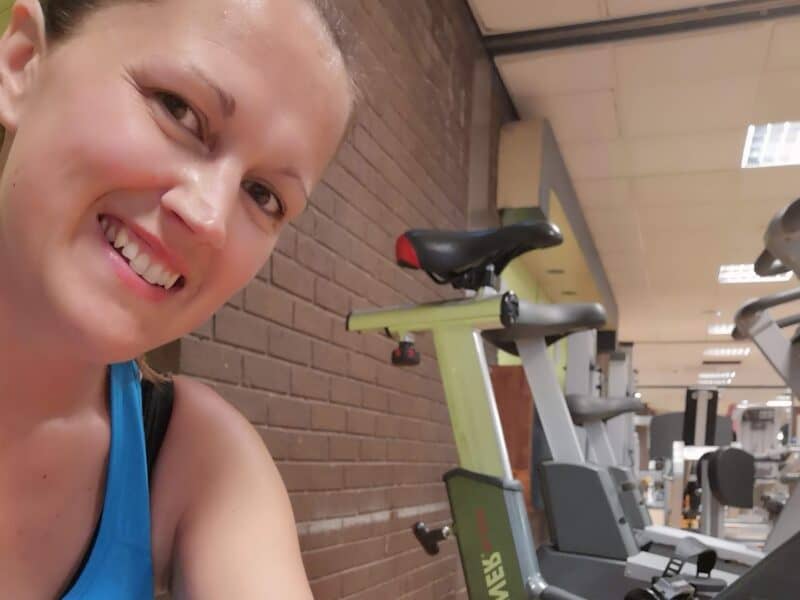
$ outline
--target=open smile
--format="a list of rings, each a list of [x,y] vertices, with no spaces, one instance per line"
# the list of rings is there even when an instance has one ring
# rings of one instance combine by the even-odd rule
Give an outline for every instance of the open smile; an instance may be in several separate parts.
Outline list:
[[[101,215],[98,220],[103,234],[115,256],[126,264],[124,280],[130,284],[134,284],[139,291],[143,290],[142,284],[158,295],[146,294],[150,299],[159,299],[166,294],[171,294],[183,288],[185,284],[185,277],[158,257],[144,240],[118,219],[107,215]],[[135,275],[135,281],[131,280],[130,274]]]

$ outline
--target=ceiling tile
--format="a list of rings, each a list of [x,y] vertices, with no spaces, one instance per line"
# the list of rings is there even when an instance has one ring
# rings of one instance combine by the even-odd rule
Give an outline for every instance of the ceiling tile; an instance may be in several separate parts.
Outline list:
[[[771,216],[780,208],[800,196],[800,166],[748,169],[739,170],[737,176],[740,182],[743,199],[747,201],[755,208],[764,214]]]
[[[800,68],[800,55],[797,48],[797,40],[800,39],[800,18],[787,18],[775,21],[772,41],[769,50],[767,66],[767,70],[773,70],[796,69]]]
[[[604,19],[606,16],[603,0],[570,0],[566,3],[562,0],[538,0],[534,2],[527,0],[468,0],[478,23],[485,34],[491,34],[532,29],[538,29]]]
[[[741,147],[743,143],[743,133],[739,131],[724,131],[720,132],[692,134],[667,137],[634,139],[629,143],[630,169],[628,174],[632,176],[679,173],[689,173],[738,169],[740,167]]]
[[[754,107],[749,119],[750,123],[759,124],[784,121],[800,121],[800,70],[795,69],[788,71],[765,72],[762,76],[758,90]]]
[[[677,208],[715,200],[722,202],[726,202],[733,198],[739,199],[741,192],[741,183],[736,177],[732,177],[730,172],[717,171],[700,173],[677,173],[666,175],[635,178],[630,183],[630,189],[631,197],[638,207],[644,210],[654,207],[670,207],[673,211]]]
[[[515,104],[522,119],[530,119],[536,117],[546,117],[550,122],[559,142],[609,140],[616,139],[619,135],[619,128],[617,122],[614,97],[611,91],[602,91],[578,94],[534,97],[522,95],[515,98]]]
[[[602,210],[611,211],[628,211],[631,198],[631,181],[627,179],[618,179],[584,179],[575,181],[576,194],[580,204],[584,211],[598,211]]]
[[[711,131],[740,127],[743,135],[746,130],[755,101],[759,80],[758,76],[749,76],[696,82],[691,85],[660,84],[622,87],[617,93],[619,118],[623,135],[631,138],[655,135],[670,135]]]
[[[578,49],[561,50],[502,56],[496,58],[496,63],[503,79],[513,98],[519,95],[535,96],[558,95],[592,91],[612,90],[615,80],[612,52],[608,45],[586,47]]]
[[[675,82],[701,82],[705,80],[727,79],[745,75],[756,76],[762,71],[768,50],[772,23],[760,23],[752,25],[705,30],[683,34],[633,40],[615,45],[614,50],[618,81],[621,86],[643,86],[653,84],[662,85]]]

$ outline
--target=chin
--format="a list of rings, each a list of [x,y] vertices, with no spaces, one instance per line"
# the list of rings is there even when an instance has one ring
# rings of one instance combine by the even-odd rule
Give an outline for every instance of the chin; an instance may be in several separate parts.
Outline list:
[[[62,296],[54,312],[58,316],[61,326],[56,325],[57,329],[65,332],[70,349],[89,362],[100,364],[109,364],[128,361],[168,341],[164,336],[164,326],[158,333],[152,324],[143,321],[142,317],[123,307],[115,306],[107,301],[103,302],[87,299],[85,294],[76,294],[71,302],[67,297]]]

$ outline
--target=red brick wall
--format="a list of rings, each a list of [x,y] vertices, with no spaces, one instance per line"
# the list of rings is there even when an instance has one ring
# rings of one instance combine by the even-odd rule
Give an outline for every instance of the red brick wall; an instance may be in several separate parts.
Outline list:
[[[317,600],[384,598],[440,599],[465,597],[454,541],[434,560],[420,550],[409,529],[416,520],[442,524],[449,515],[441,474],[457,462],[431,339],[420,337],[417,345],[424,355],[422,366],[410,371],[393,368],[388,361],[393,343],[379,336],[346,333],[344,322],[349,310],[371,306],[424,301],[453,295],[424,276],[399,269],[393,261],[394,239],[409,227],[465,228],[470,143],[495,145],[499,126],[512,115],[505,92],[494,78],[488,139],[471,140],[473,66],[486,55],[464,0],[338,0],[355,45],[355,66],[363,96],[354,128],[302,218],[285,230],[275,254],[256,279],[196,333],[181,341],[180,370],[211,383],[254,423],[278,464],[292,498],[307,570]]]

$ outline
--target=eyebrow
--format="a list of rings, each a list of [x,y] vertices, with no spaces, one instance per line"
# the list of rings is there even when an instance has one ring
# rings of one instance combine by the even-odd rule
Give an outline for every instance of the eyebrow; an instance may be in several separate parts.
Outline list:
[[[222,112],[225,117],[228,118],[233,116],[236,110],[236,99],[224,90],[203,71],[195,65],[190,65],[191,71],[202,80],[209,87],[215,92],[219,100]]]
[[[191,71],[216,93],[220,103],[223,115],[228,118],[234,116],[236,109],[236,102],[235,98],[224,90],[200,68],[195,65],[189,65]],[[278,173],[288,177],[297,181],[302,191],[306,206],[309,201],[310,195],[301,176],[291,167],[279,169]]]
[[[305,184],[299,174],[291,167],[287,167],[279,170],[277,172],[282,175],[286,176],[293,179],[297,181],[303,193],[304,199],[307,205],[309,201],[309,193],[306,189]]]

